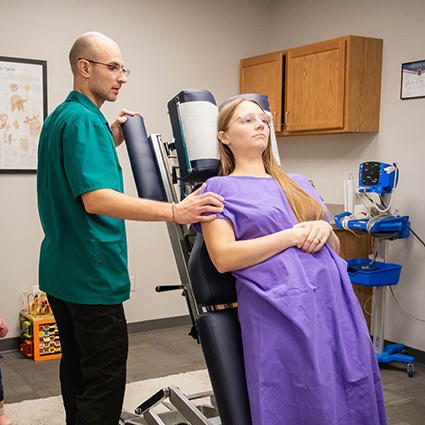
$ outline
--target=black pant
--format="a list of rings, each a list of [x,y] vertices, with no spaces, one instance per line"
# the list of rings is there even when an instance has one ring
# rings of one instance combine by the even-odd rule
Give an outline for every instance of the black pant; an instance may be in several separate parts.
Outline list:
[[[1,368],[0,370],[0,401],[1,403],[4,399],[4,394],[2,380]],[[1,355],[0,357],[1,359]]]
[[[125,315],[122,304],[114,305],[85,305],[66,302],[49,295],[48,299],[53,311],[59,332],[62,349],[62,356],[60,366],[60,376],[62,396],[66,413],[66,425],[118,425],[124,396],[126,380],[126,366],[128,350],[128,338]]]

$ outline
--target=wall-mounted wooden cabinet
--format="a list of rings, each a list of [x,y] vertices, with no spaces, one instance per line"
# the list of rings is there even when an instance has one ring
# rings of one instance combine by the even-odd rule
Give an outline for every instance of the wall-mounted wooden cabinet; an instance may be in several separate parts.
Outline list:
[[[354,36],[348,36],[331,40],[245,59],[240,60],[240,93],[256,93],[268,95],[277,136],[340,133],[367,132],[379,132],[379,124],[383,40]]]

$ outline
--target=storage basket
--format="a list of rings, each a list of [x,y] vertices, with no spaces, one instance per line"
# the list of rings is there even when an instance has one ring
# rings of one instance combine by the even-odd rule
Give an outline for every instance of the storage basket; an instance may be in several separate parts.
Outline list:
[[[391,263],[385,263],[377,261],[372,262],[370,259],[358,258],[347,260],[348,268],[348,272],[351,282],[354,283],[366,286],[390,286],[398,284],[402,266]]]

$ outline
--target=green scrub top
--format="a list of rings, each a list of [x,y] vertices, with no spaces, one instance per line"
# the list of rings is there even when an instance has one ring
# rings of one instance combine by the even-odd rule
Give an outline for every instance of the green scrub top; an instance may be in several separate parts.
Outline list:
[[[45,235],[41,245],[39,268],[39,285],[41,290],[64,301],[82,304],[118,304],[129,298],[130,286],[127,262],[127,246],[124,220],[86,213],[80,195],[93,190],[105,188],[123,192],[123,181],[121,168],[109,125],[97,106],[87,97],[79,92],[73,91],[68,96],[45,121],[40,137],[38,156],[37,189],[39,215]]]

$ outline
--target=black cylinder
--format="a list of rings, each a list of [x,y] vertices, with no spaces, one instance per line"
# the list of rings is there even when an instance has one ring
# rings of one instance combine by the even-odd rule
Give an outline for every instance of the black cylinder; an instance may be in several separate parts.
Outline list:
[[[156,157],[155,156],[145,128],[143,117],[139,115],[132,116],[128,115],[127,120],[122,126],[123,131],[128,153],[134,178],[139,197],[153,200],[164,201],[165,199],[162,181],[160,180]]]

